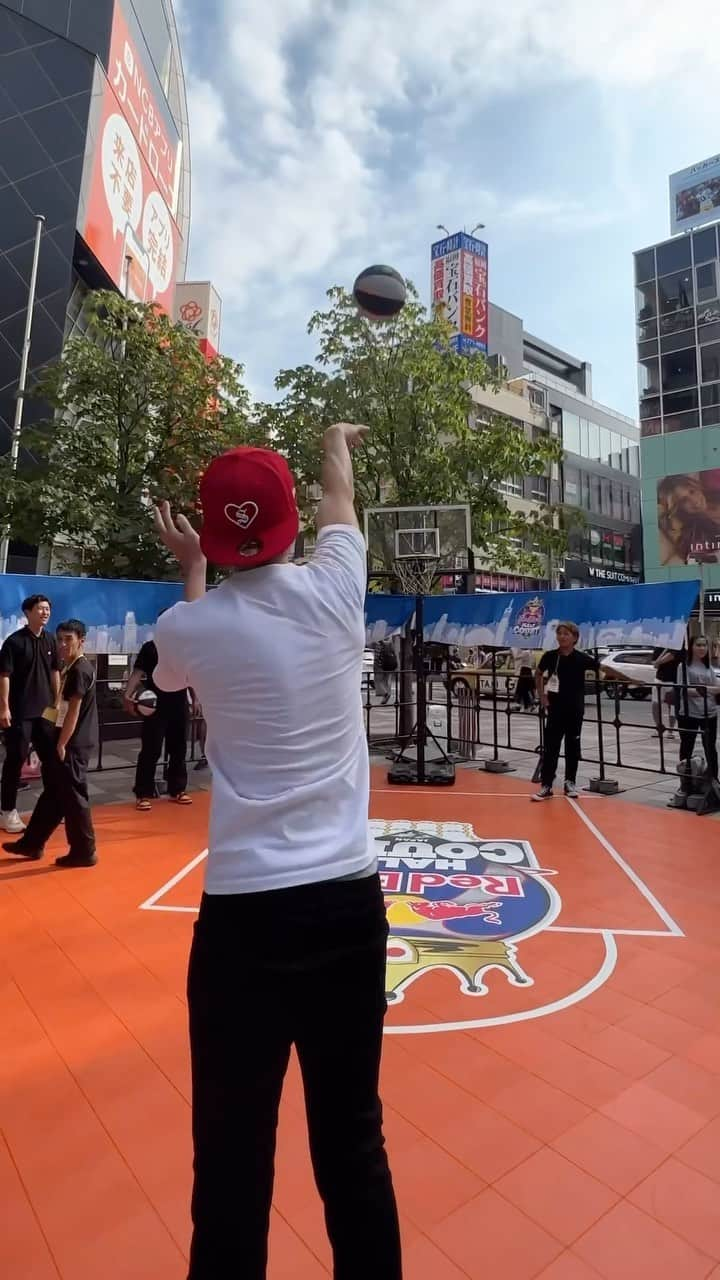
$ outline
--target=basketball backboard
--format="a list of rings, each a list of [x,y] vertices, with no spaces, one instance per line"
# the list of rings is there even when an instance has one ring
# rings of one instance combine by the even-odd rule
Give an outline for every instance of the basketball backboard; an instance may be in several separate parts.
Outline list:
[[[366,508],[364,515],[364,526],[368,555],[369,574],[393,574],[398,560],[421,561],[427,559],[435,560],[438,573],[465,572],[470,566],[471,527],[469,506],[464,504],[450,505],[426,505],[413,506],[385,506]]]

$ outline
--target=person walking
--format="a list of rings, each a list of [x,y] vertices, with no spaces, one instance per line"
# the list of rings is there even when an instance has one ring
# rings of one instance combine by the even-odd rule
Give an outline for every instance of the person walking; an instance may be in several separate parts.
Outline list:
[[[148,812],[157,796],[156,773],[164,742],[167,750],[167,786],[169,799],[176,804],[189,805],[193,802],[187,792],[187,739],[189,720],[189,703],[186,689],[168,692],[158,689],[152,677],[158,664],[158,652],[154,640],[143,643],[137,656],[124,695],[125,710],[137,716],[136,696],[143,688],[156,694],[156,706],[152,715],[142,717],[141,734],[141,746],[137,761],[134,789],[137,811]]]
[[[577,796],[577,771],[581,754],[581,737],[585,706],[585,677],[589,670],[599,673],[601,664],[592,656],[577,649],[579,630],[574,622],[562,622],[556,628],[557,648],[543,654],[538,665],[536,676],[537,691],[541,706],[547,711],[541,769],[541,786],[539,792],[531,797],[533,801],[539,802],[552,798],[554,782],[563,740],[565,745],[565,796],[572,798]]]
[[[23,600],[22,608],[27,623],[23,628],[7,637],[0,650],[0,727],[4,732],[5,756],[0,783],[0,828],[9,834],[20,834],[26,828],[16,808],[22,769],[33,747],[41,763],[43,784],[46,780],[47,764],[53,753],[53,744],[48,721],[43,719],[43,712],[56,703],[59,686],[58,658],[55,639],[47,629],[52,604],[44,594],[34,594]]]
[[[694,749],[699,735],[703,746],[708,776],[716,781],[718,776],[717,726],[718,722],[717,696],[720,692],[720,680],[711,666],[708,641],[704,636],[697,636],[689,642],[686,662],[679,667],[677,675],[680,741],[680,763],[685,766],[680,773],[682,791],[686,796],[692,793],[692,761]]]
[[[97,747],[98,729],[95,670],[84,655],[85,623],[71,618],[57,627],[58,653],[63,669],[56,707],[47,710],[46,717],[52,736],[52,752],[47,761],[43,789],[26,830],[18,841],[2,844],[5,851],[31,861],[41,860],[47,842],[63,820],[69,847],[68,853],[55,859],[55,865],[62,868],[91,867],[97,863],[96,844],[87,784],[87,771],[91,752]]]
[[[294,480],[283,457],[267,449],[240,447],[212,461],[200,483],[203,529],[199,537],[181,515],[175,522],[165,502],[155,512],[160,539],[181,563],[186,599],[159,618],[156,641],[160,659],[153,678],[160,689],[194,688],[208,725],[207,753],[213,776],[206,880],[190,956],[188,983],[194,1143],[193,1231],[188,1280],[212,1280],[240,1273],[245,1280],[265,1280],[279,1102],[293,1044],[303,1077],[312,1161],[334,1257],[334,1280],[402,1280],[401,1252],[395,1195],[385,1149],[378,1086],[384,1022],[387,927],[383,894],[368,830],[369,758],[363,723],[361,679],[365,632],[366,551],[355,514],[351,449],[361,443],[367,429],[338,423],[324,434],[317,546],[307,565],[290,562],[299,526]],[[205,595],[206,558],[233,573]]]
[[[392,689],[394,677],[398,664],[394,648],[391,642],[386,640],[378,643],[374,651],[374,686],[376,695],[381,699],[384,705],[388,704],[392,695]]]
[[[662,705],[667,707],[669,724],[668,731],[670,738],[674,737],[677,712],[677,703],[678,695],[676,686],[678,670],[681,662],[681,653],[671,650],[663,649],[657,651],[653,658],[653,663],[659,684],[653,692],[652,714],[657,735],[661,735],[663,722],[662,717]]]
[[[517,659],[517,671],[518,671],[514,702],[517,710],[522,709],[525,713],[534,709],[535,701],[534,656],[530,649],[521,650]]]

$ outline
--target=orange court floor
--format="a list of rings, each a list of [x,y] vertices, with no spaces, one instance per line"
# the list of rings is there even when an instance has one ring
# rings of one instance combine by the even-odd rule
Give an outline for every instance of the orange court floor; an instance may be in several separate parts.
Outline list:
[[[529,783],[465,770],[451,789],[394,789],[375,771],[371,815],[382,853],[391,935],[388,960],[389,1008],[382,1079],[387,1136],[404,1232],[405,1280],[532,1280],[720,1280],[720,828],[715,821],[587,796],[532,807]],[[0,1277],[18,1280],[184,1280],[188,1248],[191,1163],[188,1050],[184,988],[186,959],[202,881],[208,798],[198,794],[191,810],[159,804],[146,816],[123,804],[97,810],[100,862],[96,869],[59,872],[50,864],[0,859]],[[293,1064],[286,1084],[280,1126],[268,1280],[323,1280],[332,1270],[308,1156],[299,1074]]]

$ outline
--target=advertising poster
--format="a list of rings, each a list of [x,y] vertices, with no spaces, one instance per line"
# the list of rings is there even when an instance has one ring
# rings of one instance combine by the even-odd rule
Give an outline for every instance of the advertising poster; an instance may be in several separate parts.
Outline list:
[[[669,179],[670,194],[671,232],[675,233],[720,220],[720,155],[715,155],[695,165],[672,174]]]
[[[465,353],[488,352],[488,245],[462,232],[433,244],[431,251],[431,292],[433,309],[442,309],[444,316],[458,336],[453,340],[457,350]]]
[[[695,472],[671,475],[659,481],[657,487],[657,510],[661,565],[720,564],[720,467]]]
[[[172,316],[175,279],[180,250],[180,233],[174,218],[177,208],[180,167],[180,139],[130,10],[116,3],[109,63],[109,78],[96,69],[96,120],[88,143],[83,180],[84,212],[78,229],[90,249],[121,291],[137,302],[154,302]]]
[[[87,626],[86,652],[90,654],[135,654],[147,639],[151,640],[159,613],[182,599],[183,589],[180,583],[144,581],[94,579],[74,577],[0,574],[0,644],[12,633],[26,625],[21,606],[24,599],[35,593],[46,593],[52,604],[50,630],[54,630],[58,623],[70,617],[80,618]]]
[[[186,282],[177,283],[175,294],[175,321],[192,333],[205,357],[211,360],[219,354],[222,311],[222,301],[210,282]]]

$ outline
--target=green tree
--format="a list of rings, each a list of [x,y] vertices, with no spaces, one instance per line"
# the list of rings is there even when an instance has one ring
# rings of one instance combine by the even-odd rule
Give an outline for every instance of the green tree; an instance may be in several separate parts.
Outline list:
[[[391,322],[371,323],[360,314],[351,296],[339,287],[328,291],[329,309],[312,315],[308,331],[319,339],[316,362],[280,372],[275,383],[281,399],[257,406],[258,425],[291,462],[305,507],[312,507],[312,488],[320,476],[320,440],[325,426],[337,420],[365,422],[371,429],[366,447],[359,451],[355,461],[358,512],[371,505],[468,503],[471,511],[473,544],[487,562],[522,572],[543,573],[549,557],[562,551],[566,535],[556,527],[555,510],[547,503],[528,516],[512,512],[500,488],[501,482],[514,475],[544,475],[563,456],[559,442],[549,434],[533,441],[510,419],[488,413],[473,402],[471,387],[501,387],[502,380],[481,356],[463,356],[452,349],[450,327],[438,316],[429,319],[411,285],[404,310]],[[537,545],[536,554],[519,545],[517,539]]]
[[[254,438],[242,368],[227,358],[205,359],[193,336],[152,306],[132,303],[112,292],[98,292],[88,299],[88,330],[67,343],[59,361],[44,370],[32,394],[48,405],[52,416],[23,432],[22,445],[33,457],[24,456],[14,480],[0,472],[0,521],[7,522],[14,536],[33,544],[64,544],[83,549],[83,569],[96,577],[173,577],[176,572],[151,531],[150,508],[152,499],[162,495],[190,514],[195,510],[198,476],[216,453]]]

